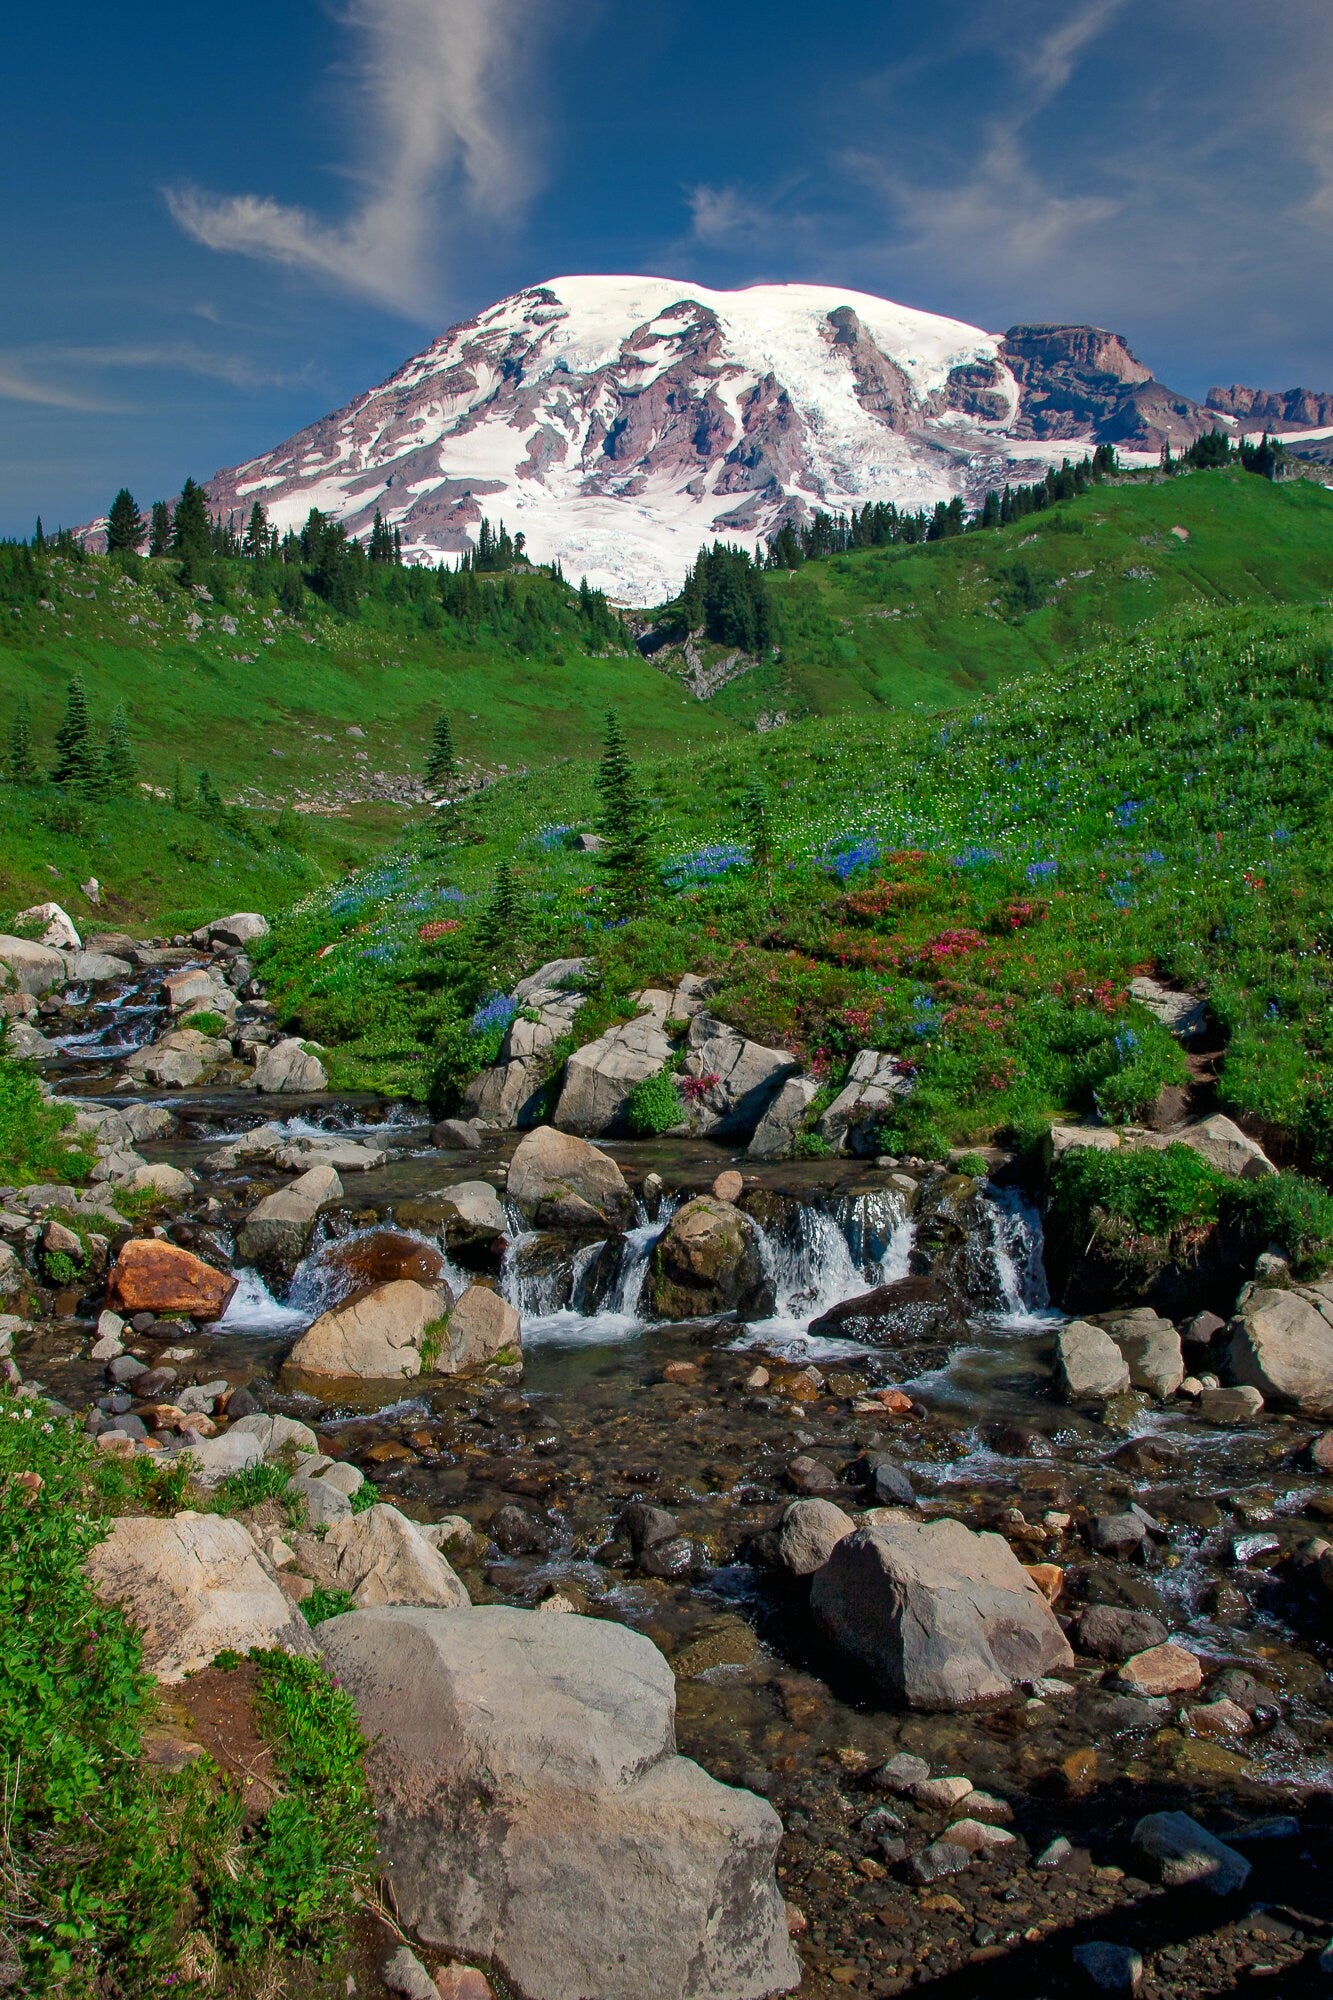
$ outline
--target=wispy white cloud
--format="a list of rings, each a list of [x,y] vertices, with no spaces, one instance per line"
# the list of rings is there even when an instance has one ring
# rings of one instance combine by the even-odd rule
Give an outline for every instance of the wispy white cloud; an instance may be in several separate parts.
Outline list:
[[[120,407],[82,389],[46,380],[34,375],[23,362],[0,356],[0,399],[61,410],[106,413]]]
[[[691,233],[698,242],[712,246],[733,246],[743,241],[765,238],[776,228],[776,213],[771,205],[748,196],[735,185],[714,186],[699,184],[685,190],[691,217]]]
[[[441,196],[450,190],[462,212],[500,222],[518,211],[533,186],[532,120],[519,121],[515,92],[536,32],[552,9],[540,0],[349,0],[345,20],[360,36],[364,55],[357,72],[361,98],[358,120],[370,128],[361,171],[365,198],[343,221],[331,222],[265,194],[220,196],[193,187],[173,188],[165,194],[173,217],[186,233],[213,250],[238,253],[293,267],[415,317],[430,316],[437,288],[433,257],[441,227]]]
[[[309,370],[280,372],[258,365],[246,356],[212,351],[184,342],[65,346],[52,350],[53,358],[81,367],[96,369],[151,369],[178,372],[225,383],[240,389],[284,387],[309,379]]]
[[[981,126],[980,140],[964,174],[953,179],[922,179],[891,155],[849,149],[843,156],[846,169],[885,196],[910,243],[948,259],[986,269],[1002,267],[1020,274],[1048,268],[1071,244],[1117,216],[1121,199],[1107,187],[1095,193],[1063,192],[1049,159],[1034,162],[1029,139],[1030,129],[1067,88],[1092,45],[1123,12],[1129,0],[1086,0],[1029,41],[1017,33],[1004,48],[1018,66],[1015,83],[998,109]]]

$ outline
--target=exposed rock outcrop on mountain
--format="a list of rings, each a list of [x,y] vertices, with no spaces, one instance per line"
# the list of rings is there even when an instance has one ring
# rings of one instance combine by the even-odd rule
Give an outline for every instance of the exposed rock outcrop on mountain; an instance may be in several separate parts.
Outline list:
[[[1120,335],[1089,326],[1016,325],[1005,334],[1000,353],[1021,388],[1021,405],[1012,430],[1014,436],[1047,439],[1092,437],[1099,441],[1151,450],[1164,443],[1185,444],[1215,428],[1215,419],[1200,405],[1158,383]]]
[[[1233,416],[1243,421],[1248,428],[1264,427],[1271,431],[1333,426],[1333,393],[1323,393],[1299,387],[1280,392],[1259,390],[1236,384],[1229,387],[1214,386],[1207,391],[1206,404],[1208,409]]]

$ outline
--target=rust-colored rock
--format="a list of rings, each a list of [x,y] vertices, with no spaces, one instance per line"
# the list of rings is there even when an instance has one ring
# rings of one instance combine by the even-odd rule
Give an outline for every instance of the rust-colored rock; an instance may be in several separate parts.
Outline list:
[[[220,1271],[176,1245],[153,1238],[139,1238],[124,1244],[108,1280],[107,1305],[125,1317],[144,1311],[160,1315],[181,1315],[201,1321],[220,1320],[236,1289],[236,1278],[229,1272]]]
[[[376,1230],[365,1235],[349,1238],[331,1247],[321,1257],[322,1266],[331,1275],[330,1306],[345,1303],[382,1284],[407,1278],[428,1286],[437,1285],[444,1270],[444,1257],[437,1248],[400,1230]]]
[[[1063,1585],[1064,1573],[1061,1566],[1051,1563],[1023,1564],[1026,1572],[1050,1604],[1054,1604],[1060,1596]]]
[[[476,1968],[454,1962],[436,1971],[435,1984],[442,2000],[494,2000],[494,1989],[483,1973]]]
[[[1168,1642],[1150,1648],[1126,1660],[1119,1669],[1119,1681],[1128,1691],[1148,1697],[1194,1692],[1202,1684],[1202,1668],[1197,1656],[1183,1647]]]

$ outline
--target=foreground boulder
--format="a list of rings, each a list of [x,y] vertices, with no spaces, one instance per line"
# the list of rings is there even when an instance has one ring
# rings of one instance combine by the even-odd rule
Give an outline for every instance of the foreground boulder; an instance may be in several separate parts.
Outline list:
[[[1130,1367],[1120,1348],[1106,1331],[1086,1321],[1073,1320],[1059,1330],[1055,1343],[1055,1372],[1057,1387],[1064,1401],[1071,1403],[1101,1401],[1130,1389]]]
[[[317,1055],[309,1051],[299,1040],[289,1038],[280,1041],[263,1051],[257,1064],[251,1083],[253,1088],[262,1093],[279,1094],[311,1094],[325,1091],[328,1086],[327,1074]]]
[[[397,1604],[465,1609],[471,1604],[467,1590],[443,1555],[428,1542],[418,1526],[391,1505],[376,1504],[363,1512],[335,1520],[315,1547],[315,1561],[325,1573],[328,1586],[350,1592],[358,1608],[368,1609]]]
[[[754,1159],[785,1159],[791,1155],[797,1135],[801,1129],[810,1105],[818,1094],[819,1085],[814,1078],[790,1074],[769,1102],[758,1123],[747,1149],[747,1157]]]
[[[126,1060],[124,1067],[128,1077],[163,1088],[188,1088],[200,1082],[206,1072],[230,1054],[230,1043],[187,1027],[173,1031],[148,1047],[138,1050]]]
[[[759,1044],[703,1011],[691,1021],[684,1075],[695,1080],[689,1114],[690,1129],[696,1134],[741,1140],[751,1139],[788,1079],[792,1078],[799,1064],[792,1052]]]
[[[508,1027],[496,1064],[471,1081],[465,1093],[464,1108],[469,1117],[507,1128],[537,1124],[545,1097],[545,1051],[568,1032],[586,996],[587,958],[565,958],[549,962],[516,984],[511,997],[520,1010]],[[437,1144],[454,1143],[449,1140],[436,1140]]]
[[[1333,1284],[1291,1290],[1262,1288],[1252,1293],[1230,1324],[1229,1364],[1236,1382],[1259,1390],[1267,1403],[1321,1417],[1333,1415]]]
[[[648,989],[635,997],[640,1011],[635,1019],[610,1029],[569,1056],[554,1121],[564,1130],[600,1136],[624,1128],[627,1102],[636,1085],[667,1067],[675,1048],[665,1030],[673,996],[665,990]]]
[[[432,1345],[437,1348],[454,1298],[447,1284],[428,1285],[401,1278],[379,1286],[319,1316],[297,1341],[284,1362],[285,1375],[384,1381],[416,1377],[433,1366]]]
[[[107,1305],[125,1318],[144,1311],[161,1316],[180,1315],[205,1322],[221,1319],[236,1289],[237,1279],[229,1272],[220,1271],[176,1245],[153,1238],[134,1238],[123,1246],[107,1281]]]
[[[464,1290],[450,1312],[434,1367],[438,1374],[456,1374],[502,1358],[517,1360],[521,1337],[519,1313],[492,1288],[475,1283]]]
[[[585,1140],[550,1126],[539,1126],[521,1140],[510,1162],[507,1183],[508,1194],[538,1227],[554,1228],[613,1223],[627,1219],[631,1205],[629,1190],[617,1165],[610,1157]]]
[[[322,1203],[342,1197],[342,1183],[333,1168],[318,1165],[308,1170],[288,1187],[262,1199],[248,1215],[236,1238],[237,1255],[246,1262],[289,1274],[304,1254]]]
[[[37,931],[37,941],[43,946],[60,951],[81,951],[82,942],[73,921],[64,908],[52,900],[20,911],[15,920],[23,929]]]
[[[811,1601],[817,1619],[842,1651],[866,1668],[878,1685],[915,1708],[956,1709],[997,1701],[1058,1667],[1073,1665],[1073,1654],[1043,1595],[999,1534],[974,1532],[952,1518],[921,1522],[903,1514],[841,1539],[813,1579]]]
[[[186,1511],[169,1519],[123,1516],[114,1521],[109,1535],[88,1555],[87,1568],[94,1589],[104,1601],[122,1604],[131,1622],[143,1633],[144,1664],[161,1681],[174,1682],[208,1665],[221,1650],[245,1653],[252,1647],[275,1647],[309,1657],[318,1656],[311,1630],[262,1561],[251,1534],[238,1520]]]
[[[800,1978],[773,1869],[782,1824],[766,1801],[718,1783],[674,1750],[674,1674],[650,1640],[607,1621],[490,1606],[463,1612],[401,1608],[346,1614],[318,1628],[328,1667],[351,1695],[370,1747],[366,1767],[377,1805],[380,1845],[400,1919],[431,1946],[497,1964],[518,1993],[540,2000],[755,2000],[794,1989]]]
[[[262,914],[251,912],[240,912],[215,920],[192,933],[192,941],[200,945],[219,944],[225,947],[240,948],[268,935],[270,928],[268,921]]]
[[[3,971],[3,983],[6,989],[39,997],[66,979],[65,959],[60,951],[42,944],[8,935],[0,935],[0,967]]]
[[[689,1202],[676,1213],[655,1248],[648,1288],[651,1311],[664,1319],[679,1320],[710,1317],[733,1310],[743,1317],[756,1317],[772,1309],[772,1290],[764,1275],[757,1231],[750,1217],[730,1203],[706,1195]]]

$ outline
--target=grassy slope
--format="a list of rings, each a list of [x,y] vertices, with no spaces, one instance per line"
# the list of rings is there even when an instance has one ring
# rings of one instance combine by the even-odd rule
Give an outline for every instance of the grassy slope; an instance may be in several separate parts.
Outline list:
[[[819,720],[642,768],[657,809],[656,853],[668,860],[741,836],[741,792],[757,775],[773,800],[772,875],[740,864],[709,883],[659,891],[617,927],[592,862],[537,830],[586,818],[594,808],[590,768],[573,765],[495,787],[470,813],[476,840],[446,865],[412,855],[294,916],[278,936],[271,973],[295,1018],[337,1044],[345,1075],[422,1088],[433,1049],[455,1076],[468,1051],[464,1019],[477,998],[516,971],[563,950],[591,951],[605,982],[587,1032],[635,986],[695,969],[720,976],[719,1010],[763,1039],[785,1043],[832,1077],[860,1045],[893,1049],[919,1067],[918,1092],[896,1138],[913,1149],[1032,1125],[1058,1108],[1136,1111],[1179,1073],[1172,1044],[1125,1001],[1129,977],[1148,965],[1209,990],[1232,1035],[1223,1084],[1227,1101],[1333,1166],[1333,966],[1325,923],[1333,874],[1333,752],[1325,735],[1333,675],[1333,620],[1326,611],[1202,612],[1110,646],[1050,676],[1029,676],[948,716]],[[514,861],[523,909],[513,940],[496,953],[477,935],[488,884],[500,859]],[[433,943],[417,927],[443,916],[458,927]]]
[[[271,808],[283,799],[363,799],[307,819],[303,857],[275,849],[263,824],[249,845],[154,804],[68,816],[47,796],[0,791],[0,910],[54,893],[87,922],[96,919],[76,888],[91,872],[104,884],[110,921],[176,926],[214,912],[220,901],[274,909],[385,849],[402,829],[403,808],[367,799],[377,774],[399,777],[420,771],[428,728],[441,707],[453,716],[461,757],[486,775],[587,759],[607,704],[621,708],[638,755],[664,754],[663,789],[688,784],[688,769],[715,746],[747,735],[764,711],[827,715],[938,707],[1136,627],[1163,612],[1209,603],[1314,601],[1329,594],[1333,496],[1308,481],[1278,487],[1231,470],[1106,487],[1010,528],[919,548],[863,552],[773,578],[783,632],[782,653],[701,703],[636,655],[593,659],[561,640],[535,656],[426,629],[416,608],[368,602],[355,622],[335,617],[312,598],[299,626],[244,594],[245,565],[235,565],[229,604],[198,605],[172,584],[173,565],[135,582],[98,560],[53,566],[46,605],[17,604],[0,616],[0,719],[21,695],[31,702],[39,757],[47,758],[72,671],[83,672],[97,722],[124,702],[144,776],[166,790],[179,757],[190,776],[204,764],[229,795]],[[570,818],[563,775],[544,791],[552,820]]]
[[[1047,667],[1168,613],[1201,606],[1326,601],[1333,586],[1333,493],[1307,480],[1277,486],[1234,469],[1106,486],[1008,528],[921,547],[862,552],[813,564],[773,579],[780,609],[789,710],[816,715],[880,705],[940,707],[995,685],[1019,670]]]
[[[227,606],[198,604],[169,584],[175,565],[156,565],[163,595],[93,560],[55,566],[50,609],[20,605],[0,621],[0,716],[7,717],[19,696],[29,698],[39,747],[48,746],[61,717],[70,674],[82,673],[96,720],[123,702],[145,778],[169,788],[177,757],[194,773],[203,764],[229,793],[252,792],[273,803],[342,787],[364,788],[368,774],[419,775],[434,720],[442,707],[452,714],[459,756],[489,773],[586,747],[608,704],[634,711],[642,740],[664,750],[725,731],[730,725],[634,654],[597,659],[567,649],[562,657],[525,657],[499,646],[467,646],[427,630],[411,607],[367,603],[356,621],[336,617],[311,596],[299,625],[232,589]],[[193,638],[187,622],[192,613],[203,621]],[[243,564],[229,570],[243,581]]]

